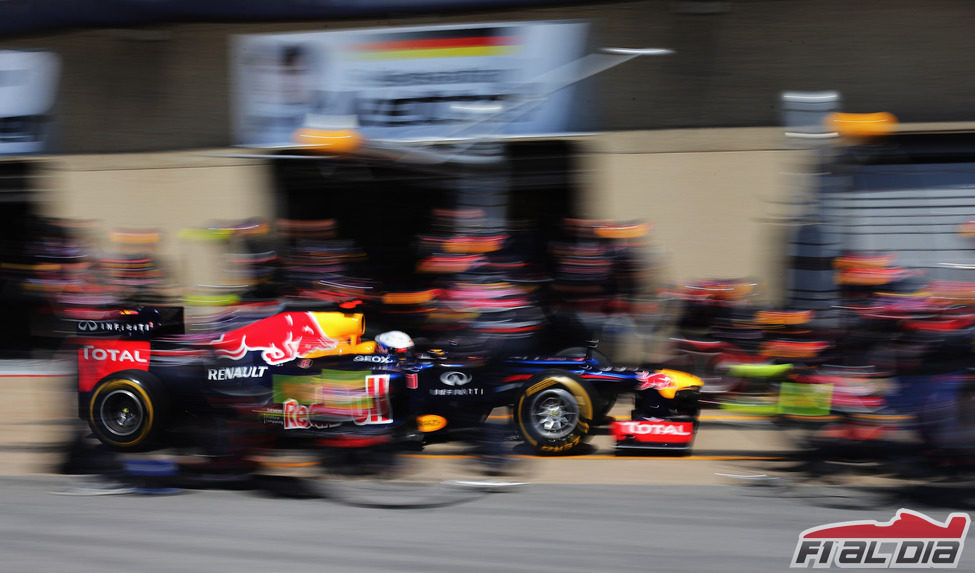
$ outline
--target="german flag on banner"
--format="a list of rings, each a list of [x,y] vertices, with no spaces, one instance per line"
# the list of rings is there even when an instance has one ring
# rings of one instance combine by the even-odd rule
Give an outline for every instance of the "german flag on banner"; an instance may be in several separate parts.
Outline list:
[[[477,28],[442,29],[386,34],[369,36],[353,46],[354,58],[360,60],[382,60],[490,56],[500,56],[513,54],[519,50],[521,42],[519,30],[513,27],[484,27]]]

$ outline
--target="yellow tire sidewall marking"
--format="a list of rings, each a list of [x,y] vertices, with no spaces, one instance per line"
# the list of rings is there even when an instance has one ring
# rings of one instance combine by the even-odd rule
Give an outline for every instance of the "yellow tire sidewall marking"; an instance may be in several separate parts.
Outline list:
[[[99,396],[105,393],[120,389],[130,390],[142,399],[145,410],[145,418],[142,429],[135,437],[127,441],[116,441],[103,436],[106,441],[113,445],[121,447],[131,447],[139,445],[148,435],[154,424],[154,410],[152,401],[144,388],[135,382],[127,379],[112,379],[98,386],[92,395],[89,404],[89,418],[94,424],[95,420],[95,406]],[[103,434],[104,430],[99,430],[99,435]],[[99,424],[94,425],[100,428]]]
[[[541,446],[544,451],[551,453],[557,453],[568,450],[574,447],[582,440],[582,436],[588,433],[590,426],[585,420],[590,420],[594,417],[592,399],[584,388],[574,379],[564,376],[549,376],[527,388],[519,398],[516,410],[519,414],[518,421],[522,436],[534,447],[539,447],[538,441],[528,430],[525,425],[524,416],[520,415],[526,399],[539,392],[555,385],[561,385],[571,392],[575,398],[579,407],[579,418],[578,427],[582,432],[575,435],[571,443],[563,446]]]

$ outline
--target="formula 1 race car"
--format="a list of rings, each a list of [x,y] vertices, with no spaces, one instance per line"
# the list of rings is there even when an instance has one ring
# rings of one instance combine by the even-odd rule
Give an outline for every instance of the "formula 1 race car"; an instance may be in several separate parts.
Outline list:
[[[679,371],[613,367],[593,346],[571,348],[552,356],[508,357],[496,362],[460,348],[417,347],[406,334],[395,331],[364,341],[364,315],[356,312],[284,311],[218,334],[162,334],[159,310],[138,310],[107,315],[78,323],[78,411],[100,441],[115,450],[132,451],[165,445],[175,429],[189,420],[203,420],[229,403],[241,406],[278,439],[399,433],[420,436],[420,441],[448,440],[451,433],[483,422],[494,408],[510,407],[518,433],[537,454],[563,454],[574,450],[590,436],[594,427],[607,421],[607,412],[621,393],[635,396],[631,420],[613,422],[611,431],[620,447],[690,450],[697,427],[700,378]]]

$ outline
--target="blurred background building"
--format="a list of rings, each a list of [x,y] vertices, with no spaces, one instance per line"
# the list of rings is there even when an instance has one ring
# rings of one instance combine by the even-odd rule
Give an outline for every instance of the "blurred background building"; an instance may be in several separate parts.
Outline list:
[[[336,219],[368,253],[384,253],[390,266],[400,259],[399,250],[432,223],[430,207],[457,195],[455,183],[394,166],[364,171],[356,161],[320,162],[236,157],[234,74],[234,40],[242,35],[363,30],[375,28],[553,21],[589,21],[584,52],[604,47],[661,47],[676,51],[669,57],[636,59],[585,80],[574,91],[571,128],[558,133],[513,135],[504,148],[509,157],[507,218],[537,234],[539,246],[554,236],[565,217],[649,221],[654,254],[663,255],[663,281],[684,282],[709,277],[754,277],[776,303],[787,299],[793,223],[847,208],[834,200],[821,208],[817,192],[878,187],[878,164],[970,162],[975,76],[966,54],[972,43],[969,23],[975,7],[965,0],[864,2],[789,0],[674,0],[609,2],[479,1],[311,3],[181,1],[148,4],[132,0],[99,3],[6,1],[0,8],[0,50],[50,54],[47,63],[30,66],[56,79],[37,83],[36,96],[10,96],[38,102],[37,109],[19,109],[0,121],[0,143],[33,138],[44,143],[36,149],[10,148],[0,159],[4,260],[13,271],[38,260],[24,260],[25,246],[38,237],[27,223],[29,215],[98,223],[101,229],[157,229],[155,253],[179,279],[193,251],[179,240],[181,229],[205,227],[215,220]],[[902,147],[894,138],[865,156],[854,148],[840,158],[847,170],[832,170],[834,151],[786,136],[783,92],[838,93],[835,110],[855,112],[892,111],[905,132],[955,131],[951,139]],[[911,198],[930,185],[930,173],[915,169],[907,192],[884,201],[907,201],[925,217],[931,215]],[[869,238],[846,246],[829,230],[809,240],[833,250],[878,248]],[[3,331],[19,332],[24,306],[10,296]],[[911,264],[967,263],[968,252],[949,246],[936,262],[911,259]],[[928,237],[932,242],[968,218],[965,204]],[[947,182],[963,196],[972,184],[968,174]],[[0,68],[0,87],[20,81]]]

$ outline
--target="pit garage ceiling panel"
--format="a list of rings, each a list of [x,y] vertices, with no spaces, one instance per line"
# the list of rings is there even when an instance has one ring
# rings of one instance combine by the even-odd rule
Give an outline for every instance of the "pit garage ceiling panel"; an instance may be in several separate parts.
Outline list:
[[[582,4],[587,2],[559,0],[291,0],[6,0],[0,3],[0,37],[47,32],[76,27],[134,26],[172,22],[214,21],[257,21],[360,18],[417,15],[428,13],[467,12],[484,9],[523,8],[529,6]]]

